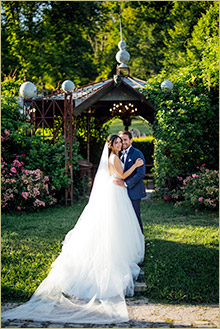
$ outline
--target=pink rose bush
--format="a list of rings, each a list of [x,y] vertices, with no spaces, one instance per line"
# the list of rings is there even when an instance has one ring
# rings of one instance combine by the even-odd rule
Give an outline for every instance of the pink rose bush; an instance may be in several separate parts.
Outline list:
[[[16,155],[16,159],[10,165],[5,162],[3,158],[1,158],[1,165],[2,173],[1,177],[2,195],[2,211],[14,210],[18,211],[25,210],[33,210],[47,207],[48,206],[54,205],[57,201],[54,195],[55,188],[49,184],[50,180],[48,176],[44,176],[43,172],[39,169],[33,170],[28,170],[24,168],[24,163],[19,159],[26,156],[23,154],[20,156]]]
[[[158,187],[155,188],[155,192],[162,195],[163,199],[168,202],[175,202],[176,207],[183,205],[190,206],[199,209],[210,209],[217,210],[219,207],[219,172],[216,170],[210,170],[205,168],[205,163],[200,166],[196,166],[197,172],[186,177],[176,176],[176,183],[177,181],[176,187],[171,190],[167,187],[162,190]]]
[[[178,200],[181,199],[181,201],[176,202],[175,206],[183,205],[183,204],[191,206],[198,209],[219,209],[219,172],[216,170],[210,170],[205,168],[205,164],[201,164],[203,165],[199,167],[199,172],[186,177],[183,181],[183,185],[176,190],[172,191],[172,196]]]

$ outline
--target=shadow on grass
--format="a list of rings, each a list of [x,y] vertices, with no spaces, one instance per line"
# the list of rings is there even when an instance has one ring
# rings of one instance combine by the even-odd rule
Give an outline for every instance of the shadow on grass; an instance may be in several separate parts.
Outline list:
[[[174,225],[179,224],[177,225],[182,225],[201,226],[205,227],[209,226],[218,227],[219,223],[219,218],[218,211],[211,210],[207,209],[202,211],[199,211],[195,209],[183,206],[179,207],[175,207],[173,203],[162,200],[141,200],[141,213],[143,224],[147,224],[158,223],[162,224],[163,223],[168,223]]]
[[[19,289],[15,289],[7,286],[3,284],[2,283],[1,290],[1,301],[2,303],[13,302],[24,302],[30,299],[31,295],[32,294],[27,293],[24,291]]]
[[[207,248],[203,246],[180,243],[156,239],[152,239],[146,247],[145,260],[142,266],[141,266],[145,273],[145,281],[147,285],[147,289],[145,296],[156,301],[172,303],[182,303],[201,304],[218,303],[219,293],[219,255],[218,250],[211,248]]]

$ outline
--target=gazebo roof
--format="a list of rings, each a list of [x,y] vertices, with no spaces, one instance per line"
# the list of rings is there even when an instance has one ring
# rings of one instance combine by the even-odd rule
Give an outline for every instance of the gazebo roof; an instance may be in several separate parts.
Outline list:
[[[102,124],[106,122],[114,116],[120,117],[127,128],[131,124],[131,120],[136,116],[140,116],[151,123],[153,123],[154,115],[155,111],[153,106],[147,101],[145,97],[140,91],[144,89],[147,82],[137,78],[131,77],[129,67],[125,64],[130,58],[130,54],[125,49],[127,44],[123,41],[122,34],[121,21],[120,26],[121,40],[118,44],[119,50],[116,56],[117,61],[121,64],[117,66],[116,74],[111,78],[98,82],[88,84],[77,88],[72,92],[70,92],[73,101],[72,106],[73,116],[86,115],[92,115],[95,117],[98,124]],[[32,98],[32,99],[38,107],[39,111],[46,111],[47,116],[51,117],[62,112],[66,95],[63,90],[68,91],[64,89],[56,90],[55,93],[49,96],[38,95]],[[44,101],[48,103],[52,101],[53,103],[53,109],[42,103]],[[123,75],[121,71],[127,72]]]

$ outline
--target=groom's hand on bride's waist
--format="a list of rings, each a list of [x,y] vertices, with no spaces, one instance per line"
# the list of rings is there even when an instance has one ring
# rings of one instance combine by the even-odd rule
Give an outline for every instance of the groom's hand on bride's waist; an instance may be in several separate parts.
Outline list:
[[[117,178],[116,177],[113,181],[114,184],[120,186],[126,186],[124,180]]]

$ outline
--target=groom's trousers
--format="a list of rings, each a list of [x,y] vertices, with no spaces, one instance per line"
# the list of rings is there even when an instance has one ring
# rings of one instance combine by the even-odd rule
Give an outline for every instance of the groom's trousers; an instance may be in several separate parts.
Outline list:
[[[137,199],[139,200],[131,200],[133,207],[137,216],[138,220],[142,233],[143,233],[143,227],[140,215],[140,203],[141,199]]]

